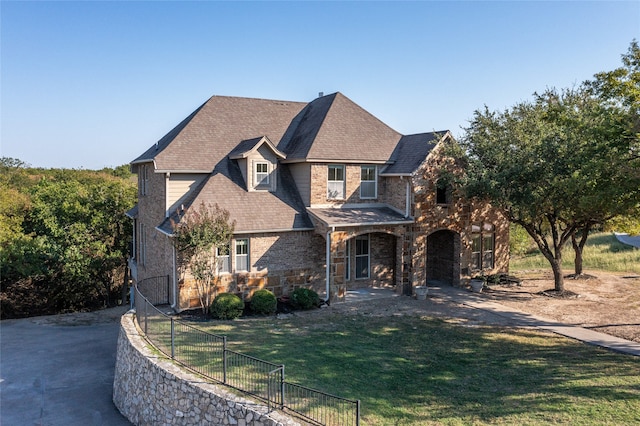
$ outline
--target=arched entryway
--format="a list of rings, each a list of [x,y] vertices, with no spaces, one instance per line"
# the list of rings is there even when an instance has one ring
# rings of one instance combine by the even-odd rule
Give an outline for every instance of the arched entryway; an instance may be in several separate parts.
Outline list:
[[[426,275],[427,283],[445,283],[451,285],[459,285],[460,279],[460,234],[449,230],[438,230],[427,236],[426,267]]]

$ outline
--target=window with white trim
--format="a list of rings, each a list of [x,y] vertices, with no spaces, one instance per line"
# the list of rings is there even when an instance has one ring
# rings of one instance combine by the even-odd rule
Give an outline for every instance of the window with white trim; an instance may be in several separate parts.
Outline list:
[[[373,199],[377,198],[377,187],[376,170],[376,166],[367,165],[369,166],[361,166],[360,198],[363,199]]]
[[[268,162],[264,162],[260,161],[254,163],[254,177],[255,187],[265,185],[269,185],[269,166]]]
[[[361,235],[355,238],[355,278],[360,279],[369,278],[370,260],[370,253],[369,234]]]
[[[491,269],[494,267],[494,261],[495,255],[494,251],[495,243],[495,226],[486,222],[481,224],[472,224],[472,251],[471,266],[472,270]]]
[[[216,265],[217,271],[216,269],[217,274],[230,273],[230,246],[231,245],[227,244],[221,247],[216,247]]]
[[[344,199],[345,195],[344,184],[345,184],[344,177],[344,165],[329,165],[328,168],[327,195],[327,199]]]
[[[249,271],[249,239],[237,239],[235,242],[235,271]]]

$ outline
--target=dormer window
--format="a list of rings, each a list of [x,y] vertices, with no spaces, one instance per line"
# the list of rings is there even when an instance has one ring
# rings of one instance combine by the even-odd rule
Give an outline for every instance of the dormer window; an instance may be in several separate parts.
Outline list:
[[[256,188],[257,187],[269,185],[269,164],[266,162],[259,161],[254,163],[255,176],[254,180]]]
[[[266,136],[241,141],[239,145],[230,153],[229,158],[232,160],[236,160],[246,184],[247,191],[264,191],[277,192],[277,174],[279,161],[286,159],[286,155],[277,149]]]

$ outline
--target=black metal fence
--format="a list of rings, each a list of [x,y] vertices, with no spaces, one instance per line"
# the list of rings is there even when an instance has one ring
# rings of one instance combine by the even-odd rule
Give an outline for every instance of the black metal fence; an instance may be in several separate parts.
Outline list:
[[[266,402],[269,409],[287,409],[314,424],[337,426],[360,426],[360,401],[347,399],[285,381],[285,366],[271,363],[228,349],[226,336],[219,336],[203,331],[160,310],[157,305],[169,304],[169,277],[157,277],[139,283],[134,289],[134,302],[138,324],[150,341],[162,352],[187,368],[201,375],[254,396]]]

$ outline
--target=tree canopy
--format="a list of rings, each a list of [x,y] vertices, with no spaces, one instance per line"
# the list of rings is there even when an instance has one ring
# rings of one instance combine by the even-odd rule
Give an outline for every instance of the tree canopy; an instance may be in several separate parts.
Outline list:
[[[638,154],[638,132],[633,120],[637,118],[635,104],[626,98],[611,99],[613,93],[620,97],[620,91],[607,90],[596,82],[584,84],[576,88],[559,90],[549,89],[540,94],[534,94],[533,100],[521,102],[504,111],[477,110],[459,143],[468,164],[463,184],[468,196],[487,199],[503,210],[510,220],[522,226],[534,240],[553,268],[556,291],[564,291],[562,264],[562,247],[581,229],[585,237],[593,224],[601,224],[615,217],[632,213],[637,208],[640,198],[640,158]],[[637,44],[632,44],[633,54],[637,56]],[[624,87],[638,88],[632,84]]]
[[[2,317],[17,317],[92,309],[113,304],[120,293],[132,234],[131,221],[123,214],[136,203],[136,183],[108,171],[64,170],[56,169],[46,170],[29,168],[18,160],[2,160],[0,183],[0,273]]]

